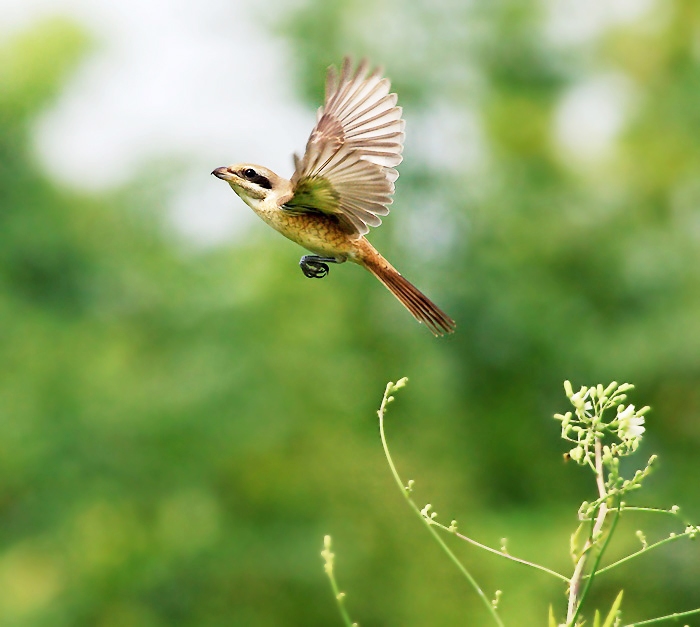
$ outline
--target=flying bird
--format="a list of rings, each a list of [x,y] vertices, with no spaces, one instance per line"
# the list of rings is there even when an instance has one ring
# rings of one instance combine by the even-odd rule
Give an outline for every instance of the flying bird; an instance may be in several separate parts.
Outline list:
[[[436,336],[452,333],[456,325],[452,319],[398,272],[372,245],[365,237],[371,227],[381,225],[381,216],[388,215],[398,173],[395,168],[402,160],[405,121],[395,93],[390,93],[390,81],[377,69],[371,72],[367,60],[361,61],[354,71],[350,59],[345,57],[339,75],[333,67],[328,70],[324,104],[318,111],[316,124],[309,137],[303,157],[294,156],[295,170],[290,181],[262,166],[246,163],[216,168],[212,174],[228,183],[240,198],[266,222],[280,233],[313,253],[300,258],[300,267],[307,278],[322,278],[328,274],[328,264],[350,261],[364,267],[383,283],[417,320],[425,325]]]

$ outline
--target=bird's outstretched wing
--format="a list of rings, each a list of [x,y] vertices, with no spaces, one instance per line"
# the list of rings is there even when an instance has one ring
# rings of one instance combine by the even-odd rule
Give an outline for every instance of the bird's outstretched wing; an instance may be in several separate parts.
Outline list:
[[[349,233],[358,237],[368,232],[369,227],[381,224],[381,216],[388,214],[398,173],[394,168],[401,162],[405,123],[401,116],[401,108],[396,106],[397,95],[389,93],[391,83],[376,70],[370,73],[367,61],[363,59],[353,73],[350,59],[345,57],[339,77],[334,68],[329,69],[326,84],[325,102],[318,112],[317,123],[308,140],[304,156],[300,159],[295,155],[295,171],[291,180],[294,196],[283,205],[289,211],[318,212],[336,216]]]

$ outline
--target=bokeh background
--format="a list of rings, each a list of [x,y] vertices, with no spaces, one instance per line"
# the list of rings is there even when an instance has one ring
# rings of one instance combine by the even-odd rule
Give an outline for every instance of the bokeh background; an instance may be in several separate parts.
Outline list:
[[[380,446],[375,412],[387,379],[411,378],[388,416],[388,438],[401,474],[416,481],[415,497],[472,536],[495,547],[507,536],[510,552],[570,573],[568,545],[580,501],[594,497],[593,478],[561,458],[565,449],[551,414],[568,409],[562,386],[627,381],[638,385],[630,401],[653,406],[639,462],[658,452],[661,460],[642,502],[664,508],[679,503],[690,520],[700,520],[700,8],[696,0],[297,1],[284,3],[0,0],[0,65],[0,624],[16,626],[300,626],[341,624],[319,557],[324,533],[333,535],[337,574],[352,617],[364,626],[492,625],[475,595],[411,514],[392,480]],[[369,274],[354,266],[337,267],[322,281],[305,280],[296,264],[302,251],[259,222],[226,185],[208,175],[214,167],[238,161],[261,162],[289,177],[292,151],[302,149],[321,100],[325,68],[348,54],[383,64],[405,109],[408,135],[393,212],[370,238],[392,262],[459,321],[456,335],[436,341]],[[700,552],[696,543],[676,543],[599,579],[594,602],[605,608],[623,586],[625,622],[700,606]],[[566,592],[557,580],[451,542],[489,594],[501,588],[503,619],[510,625],[545,625],[549,603],[563,616]],[[634,531],[642,528],[651,542],[679,528],[657,517],[623,520],[611,557],[639,548]]]

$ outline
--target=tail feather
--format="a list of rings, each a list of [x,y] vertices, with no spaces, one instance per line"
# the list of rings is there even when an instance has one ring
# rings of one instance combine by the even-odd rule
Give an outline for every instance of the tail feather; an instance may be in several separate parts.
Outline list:
[[[435,336],[441,336],[453,333],[456,327],[456,323],[426,296],[406,279],[377,252],[373,250],[374,254],[366,256],[362,261],[363,265],[378,279],[383,283],[414,317],[418,321],[426,325]]]

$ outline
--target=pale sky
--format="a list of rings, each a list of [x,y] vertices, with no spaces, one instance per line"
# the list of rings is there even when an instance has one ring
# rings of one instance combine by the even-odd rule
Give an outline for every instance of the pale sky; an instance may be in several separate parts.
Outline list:
[[[76,70],[55,106],[37,121],[35,139],[38,156],[50,175],[68,185],[87,190],[108,190],[123,184],[157,158],[172,158],[185,165],[185,177],[176,187],[171,203],[176,225],[204,244],[224,240],[255,217],[237,199],[229,187],[209,175],[215,167],[241,161],[262,163],[285,176],[291,175],[291,153],[302,150],[315,119],[313,107],[302,106],[292,88],[292,70],[284,44],[250,17],[258,3],[212,0],[202,3],[179,0],[0,0],[0,38],[45,16],[64,15],[83,25],[95,42],[94,50]]]
[[[293,88],[294,69],[285,42],[270,32],[256,14],[262,3],[238,0],[209,0],[205,3],[176,0],[0,0],[0,39],[40,18],[55,15],[68,16],[84,26],[96,45],[66,85],[56,105],[36,122],[35,149],[49,175],[69,186],[88,191],[110,190],[128,181],[157,159],[171,159],[184,165],[184,175],[172,185],[171,216],[175,226],[193,240],[205,244],[224,243],[255,218],[226,185],[208,174],[216,167],[242,161],[264,164],[284,176],[291,176],[291,153],[302,151],[315,119],[315,108],[301,104]],[[625,118],[633,91],[623,76],[612,74],[588,77],[564,95],[553,121],[553,137],[562,147],[562,156],[578,168],[607,154]],[[477,115],[462,104],[438,100],[430,113],[405,112],[409,123],[406,155],[444,168],[480,162],[486,152]],[[557,46],[584,45],[611,26],[638,19],[655,6],[654,0],[550,0],[544,35]]]

